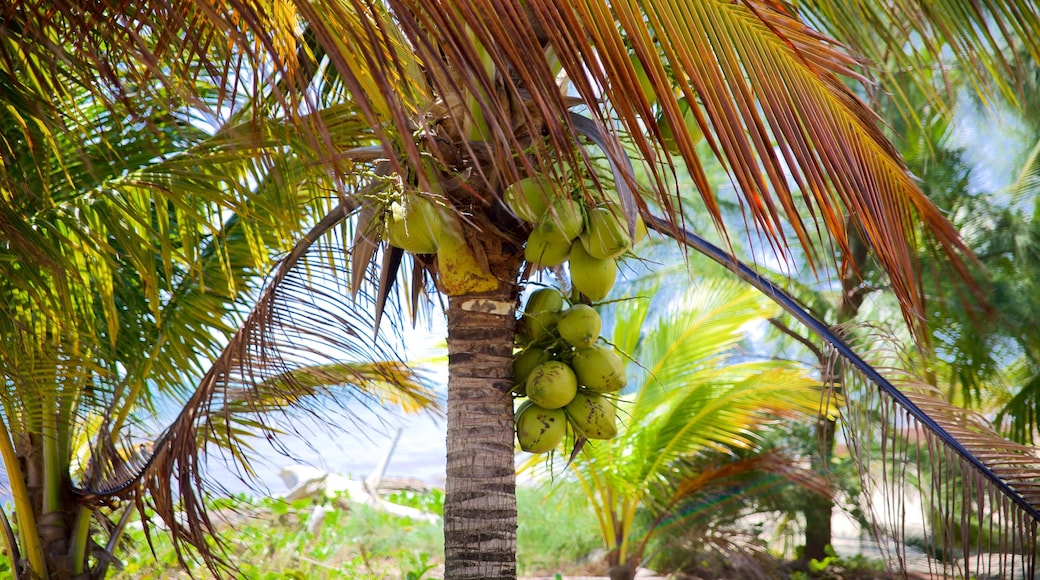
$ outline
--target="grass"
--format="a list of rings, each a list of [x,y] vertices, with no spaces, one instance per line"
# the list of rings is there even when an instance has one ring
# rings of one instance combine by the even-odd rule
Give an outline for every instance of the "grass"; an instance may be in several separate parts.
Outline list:
[[[352,503],[345,497],[310,499],[289,503],[279,499],[238,496],[212,503],[213,512],[226,522],[222,534],[231,561],[239,568],[233,577],[245,580],[320,579],[391,580],[432,580],[443,577],[443,540],[441,523],[392,515],[362,504]],[[586,499],[577,486],[565,486],[549,494],[541,487],[521,486],[517,489],[518,511],[517,561],[519,576],[606,575],[603,547],[596,518],[585,506]],[[178,567],[175,553],[165,533],[152,533],[154,556],[139,527],[130,527],[123,549],[116,554],[124,568],[109,577],[121,580],[138,579],[212,578],[200,564],[185,572]],[[833,553],[822,562],[812,561],[802,570],[786,570],[785,561],[772,555],[775,578],[840,580],[893,577],[880,571],[880,563],[857,556],[842,559]],[[390,501],[435,514],[443,514],[443,491],[436,490],[424,493],[404,492],[386,497]],[[683,542],[677,536],[675,545],[659,546],[664,560],[672,559],[671,565],[664,563],[664,571],[680,571],[687,567],[677,559],[701,555],[704,539]],[[700,556],[702,572],[717,572],[738,563],[728,560],[713,563]],[[10,570],[5,558],[0,556],[0,577]],[[317,514],[323,514],[321,525],[312,525]]]
[[[230,557],[238,568],[235,577],[250,580],[265,580],[303,578],[355,578],[361,580],[392,578],[415,580],[427,577],[443,559],[442,529],[440,525],[421,520],[395,516],[363,504],[351,503],[344,498],[296,501],[290,504],[278,499],[237,498],[216,505],[230,522],[222,536],[230,548]],[[122,579],[139,579],[189,577],[177,568],[175,551],[163,534],[153,534],[155,558],[148,549],[142,532],[136,529],[129,536],[131,550],[120,555],[126,566],[115,578]],[[210,577],[202,567],[195,567],[190,572],[196,577]],[[315,517],[323,518],[320,526],[311,526]],[[421,498],[428,504],[437,504],[435,498]]]
[[[234,577],[246,580],[306,579],[413,580],[440,578],[443,560],[443,541],[441,524],[395,516],[364,505],[349,502],[345,497],[287,503],[278,499],[239,496],[214,503],[214,509],[228,521],[222,535],[230,550],[230,558],[239,569]],[[572,573],[602,546],[595,517],[584,506],[584,497],[575,491],[557,491],[547,498],[544,489],[524,486],[518,487],[518,570],[521,575],[552,576],[555,572]],[[178,568],[174,549],[164,534],[153,534],[154,558],[139,527],[129,530],[127,548],[118,555],[125,567],[113,577],[119,580],[189,578],[189,574]],[[387,497],[390,501],[439,515],[443,513],[443,491],[436,490],[425,493],[404,492]],[[307,529],[312,516],[324,511],[323,524],[313,532]],[[194,566],[189,573],[196,578],[212,577],[202,566]],[[601,574],[606,568],[598,561],[591,567]]]
[[[603,546],[598,523],[593,512],[586,507],[586,498],[578,486],[566,486],[548,495],[542,487],[520,486],[517,490],[518,513],[517,561],[519,575],[552,576],[555,572],[572,573],[577,570],[591,567],[599,574],[606,574],[606,565],[598,561],[589,562],[593,555],[601,551]]]

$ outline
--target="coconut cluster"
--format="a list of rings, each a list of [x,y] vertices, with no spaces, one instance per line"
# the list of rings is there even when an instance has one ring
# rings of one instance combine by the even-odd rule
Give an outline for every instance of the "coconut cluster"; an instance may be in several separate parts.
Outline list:
[[[637,219],[634,240],[630,233],[619,200],[603,197],[587,199],[580,187],[572,188],[563,195],[558,187],[546,177],[536,175],[519,180],[508,186],[503,193],[503,201],[518,217],[533,225],[525,246],[525,260],[540,267],[557,267],[568,261],[572,283],[577,290],[594,302],[604,299],[614,284],[617,272],[617,259],[647,234],[642,219]]]
[[[601,320],[595,309],[585,303],[566,306],[563,294],[552,288],[543,288],[532,293],[523,309],[521,330],[517,336],[517,343],[521,350],[515,355],[513,364],[514,392],[519,398],[527,398],[517,408],[515,416],[517,438],[522,450],[533,453],[543,453],[555,449],[563,439],[569,426],[577,436],[593,439],[611,439],[617,434],[615,401],[611,394],[620,390],[626,384],[624,362],[614,349],[600,340]]]

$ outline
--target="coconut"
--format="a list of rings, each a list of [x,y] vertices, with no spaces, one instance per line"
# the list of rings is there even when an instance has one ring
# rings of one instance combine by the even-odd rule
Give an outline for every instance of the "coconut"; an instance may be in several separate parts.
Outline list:
[[[646,98],[649,104],[653,104],[657,99],[656,91],[648,73],[637,55],[633,53],[630,58],[634,72],[642,93]]]
[[[563,264],[568,258],[571,245],[571,240],[550,217],[545,215],[529,236],[525,249],[525,258],[528,262],[545,267],[554,267]]]
[[[572,245],[569,256],[570,266],[571,282],[576,289],[593,301],[603,300],[609,293],[615,283],[617,272],[617,264],[615,258],[598,259],[589,255],[580,241],[576,241]]]
[[[693,144],[698,143],[703,137],[703,132],[701,127],[697,120],[695,111],[684,96],[678,100],[679,109],[683,123],[683,128]],[[657,123],[661,133],[661,143],[671,152],[676,153],[679,151],[679,147],[675,130],[670,121],[662,114],[657,117]]]
[[[550,451],[558,445],[566,433],[567,417],[564,409],[546,409],[526,400],[517,410],[515,419],[517,439],[523,451],[534,453],[542,453]]]
[[[439,246],[438,239],[441,234],[443,221],[436,207],[430,200],[415,194],[406,194],[402,200],[391,203],[387,223],[387,240],[391,245],[416,254],[429,254],[436,253]]]
[[[549,354],[543,348],[535,347],[528,347],[515,356],[512,362],[514,387],[513,391],[521,395],[526,394],[526,381],[531,372],[540,364],[549,360]]]
[[[617,435],[616,414],[614,403],[601,394],[588,392],[578,392],[572,401],[565,408],[567,416],[579,432],[589,439],[610,439]]]
[[[542,220],[550,219],[559,230],[568,240],[572,240],[580,235],[584,229],[582,208],[582,204],[578,201],[569,198],[561,197],[554,200]]]
[[[553,361],[549,360],[539,365],[529,374],[526,385],[526,392],[529,399],[537,405],[546,409],[558,409],[569,403],[574,397],[577,391],[577,379],[574,371],[566,364],[560,361]]]
[[[524,307],[523,316],[525,323],[524,334],[521,338],[528,342],[537,342],[548,335],[549,331],[555,327],[560,312],[563,308],[564,298],[560,292],[553,288],[543,288],[533,291]]]
[[[590,306],[583,304],[576,304],[562,312],[557,322],[557,331],[566,342],[577,348],[586,348],[595,344],[599,336],[601,328],[601,319],[597,312]]]
[[[624,366],[624,362],[610,347],[599,344],[595,344],[590,347],[576,350],[571,362],[579,383],[591,391],[605,393],[618,391],[625,385],[626,381]]]
[[[581,237],[582,244],[588,254],[599,259],[616,258],[629,249],[632,244],[625,221],[624,215],[620,208],[613,205],[604,204],[593,208],[588,212],[588,225]]]
[[[555,188],[551,180],[541,176],[532,176],[520,180],[506,187],[503,193],[503,201],[518,217],[530,223],[537,223],[545,214],[554,197]]]

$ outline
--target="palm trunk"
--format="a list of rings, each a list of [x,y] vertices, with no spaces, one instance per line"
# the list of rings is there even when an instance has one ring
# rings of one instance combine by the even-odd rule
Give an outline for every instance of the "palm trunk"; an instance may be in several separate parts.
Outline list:
[[[814,559],[821,561],[827,557],[827,547],[832,545],[832,521],[835,504],[830,497],[811,494],[807,499],[803,509],[805,520],[805,548],[802,557],[807,561]],[[847,273],[842,280],[842,293],[837,312],[837,325],[844,324],[855,319],[866,296],[867,289],[861,286],[859,277],[856,273],[867,267],[868,248],[858,235],[851,235],[849,239],[850,252],[848,257],[852,262],[854,271]],[[817,417],[816,436],[819,446],[818,453],[810,455],[812,470],[828,476],[835,449],[837,422],[823,413]],[[833,387],[836,394],[841,396],[844,391],[839,371],[840,362],[820,356],[819,368],[835,381]],[[847,227],[854,232],[852,222],[847,220]]]
[[[516,578],[515,552],[517,519],[515,491],[514,434],[511,361],[516,323],[514,315],[518,297],[516,285],[503,283],[497,291],[487,294],[449,297],[448,328],[449,375],[447,421],[447,470],[444,518],[446,580]]]
[[[806,498],[803,510],[805,521],[805,546],[802,558],[807,561],[814,560],[823,561],[827,556],[827,547],[832,545],[832,524],[834,501],[831,497],[809,492]],[[822,414],[817,417],[816,432],[818,447],[817,452],[810,455],[811,470],[826,476],[830,473],[831,463],[835,448],[836,421]]]

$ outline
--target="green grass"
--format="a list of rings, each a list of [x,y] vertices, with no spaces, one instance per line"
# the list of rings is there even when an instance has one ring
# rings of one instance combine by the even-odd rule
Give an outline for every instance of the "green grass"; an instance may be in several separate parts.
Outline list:
[[[374,580],[379,579],[417,580],[438,578],[443,558],[443,534],[441,525],[391,515],[341,498],[330,500],[302,500],[289,504],[277,499],[258,499],[241,496],[215,503],[214,509],[232,519],[233,523],[223,528],[222,537],[229,547],[231,560],[238,566],[237,579],[258,580],[310,578]],[[522,486],[518,490],[518,568],[521,575],[548,575],[569,571],[602,546],[595,517],[584,506],[584,497],[575,491],[557,491],[547,499],[544,489]],[[133,527],[128,533],[127,549],[117,554],[126,565],[114,578],[121,580],[190,577],[177,567],[175,550],[163,533],[153,533],[155,558],[149,550],[141,530]],[[443,491],[436,490],[426,493],[403,492],[386,497],[390,501],[440,515],[443,511]],[[307,521],[318,504],[328,507],[322,527],[314,535],[307,531]],[[190,572],[199,579],[212,577],[202,566],[194,566]]]
[[[272,498],[253,498],[244,495],[212,502],[211,513],[221,522],[221,537],[228,550],[228,559],[238,568],[233,577],[248,580],[315,579],[400,580],[440,579],[443,560],[443,531],[440,523],[395,516],[362,504],[350,503],[346,497],[290,502]],[[572,574],[602,547],[594,514],[585,508],[585,499],[578,488],[558,490],[547,498],[545,489],[521,485],[518,489],[518,570],[521,575],[551,576],[557,572]],[[120,571],[113,565],[108,578],[127,580],[213,578],[201,564],[193,564],[188,572],[179,568],[173,547],[164,531],[156,530],[152,533],[154,556],[139,526],[132,523],[116,556],[124,564]],[[435,490],[425,493],[403,492],[385,497],[390,501],[442,516],[444,491]],[[318,504],[326,509],[323,523],[314,533],[308,532],[308,522]],[[9,569],[6,557],[0,554],[0,578]],[[599,561],[590,568],[605,573]]]
[[[593,554],[603,548],[598,523],[592,511],[586,507],[586,497],[577,486],[565,486],[549,495],[540,487],[519,486],[517,490],[518,508],[518,530],[517,549],[518,571],[520,575],[552,576],[555,572],[571,572]],[[596,562],[596,566],[601,568],[600,573],[606,573],[606,566]]]
[[[430,577],[429,572],[443,560],[442,527],[438,524],[395,516],[361,504],[347,502],[344,498],[317,501],[302,500],[289,504],[277,499],[253,499],[241,497],[219,504],[234,522],[223,529],[223,538],[229,547],[231,559],[238,568],[236,577],[249,580],[312,578],[392,579],[413,580]],[[132,549],[120,555],[126,566],[115,578],[134,579],[189,577],[177,568],[175,552],[164,534],[153,534],[155,554],[153,558],[142,533],[134,529],[129,538]],[[308,532],[308,521],[318,504],[327,509],[322,526],[313,533]],[[202,567],[195,567],[190,571],[197,577],[211,577]]]

